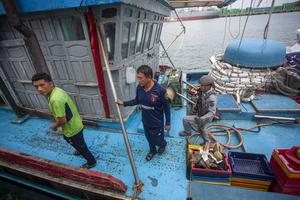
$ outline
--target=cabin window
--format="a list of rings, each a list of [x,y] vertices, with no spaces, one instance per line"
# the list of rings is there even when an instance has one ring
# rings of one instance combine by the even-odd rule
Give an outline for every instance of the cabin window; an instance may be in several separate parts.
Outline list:
[[[143,31],[142,36],[141,43],[140,52],[142,52],[144,48],[145,43],[145,39],[148,27],[148,23],[144,23]]]
[[[85,40],[84,32],[83,29],[81,21],[81,18],[78,16],[65,16],[67,17],[60,18],[60,24],[63,35],[65,41],[72,41],[81,40]]]
[[[126,58],[128,57],[128,53],[129,39],[130,29],[131,25],[130,22],[125,22],[123,23],[122,38],[122,46],[121,50],[122,58]]]
[[[152,30],[152,26],[154,25],[151,24],[149,25],[148,26],[148,27],[146,31],[145,37],[144,38],[143,51],[149,48],[149,40],[150,42],[149,38],[151,37],[149,37]]]
[[[140,22],[138,26],[137,36],[136,47],[136,52],[140,52],[141,50],[142,42],[142,38],[144,30],[144,24]]]
[[[117,8],[106,8],[108,9],[104,9],[102,12],[102,18],[112,18],[116,16],[117,16]]]
[[[132,9],[128,8],[126,8],[124,12],[124,15],[127,17],[132,17],[133,15],[133,13]]]
[[[158,24],[156,23],[154,23],[153,26],[151,36],[150,42],[149,49],[152,49],[154,45],[155,41],[156,31],[157,33],[157,28]]]
[[[158,26],[157,30],[156,39],[155,38],[156,43],[159,43],[161,31],[162,29],[162,24],[161,22]]]
[[[141,12],[139,11],[138,10],[137,18],[140,18],[141,16]]]
[[[115,36],[116,24],[114,23],[107,23],[105,24],[104,25],[104,37],[108,53],[109,59],[109,60],[113,60],[114,58],[114,52],[115,40]]]
[[[135,52],[135,47],[137,35],[137,23],[133,23],[131,24],[130,39],[130,46],[129,55],[133,55]]]

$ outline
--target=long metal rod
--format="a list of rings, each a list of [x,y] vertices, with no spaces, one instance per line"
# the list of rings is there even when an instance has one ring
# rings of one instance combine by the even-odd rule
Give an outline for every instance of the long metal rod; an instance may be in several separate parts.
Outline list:
[[[196,105],[196,103],[185,96],[177,92],[176,93],[176,94],[186,100],[194,105]]]
[[[116,106],[117,111],[123,135],[127,150],[130,161],[131,167],[134,175],[135,181],[135,185],[138,186],[142,185],[143,184],[140,180],[138,174],[135,164],[134,158],[132,154],[130,144],[128,138],[127,132],[126,131],[121,113],[120,108],[118,104],[115,104]],[[112,77],[107,55],[104,49],[104,47],[101,35],[98,26],[97,31],[99,42],[101,52],[104,58],[104,62],[106,69],[109,81],[114,99],[115,103],[117,100],[117,95]]]
[[[159,40],[159,41],[161,45],[164,50],[165,54],[166,52],[167,57],[171,64],[173,68],[176,68],[174,64],[170,58],[168,54],[166,49],[165,48],[161,40]]]
[[[197,89],[195,86],[186,81],[182,80],[183,83],[188,84],[186,85],[193,87],[191,88]]]
[[[282,117],[272,116],[258,115],[254,115],[255,118],[268,119],[276,120],[280,120],[295,121],[296,119],[297,118],[292,118]]]

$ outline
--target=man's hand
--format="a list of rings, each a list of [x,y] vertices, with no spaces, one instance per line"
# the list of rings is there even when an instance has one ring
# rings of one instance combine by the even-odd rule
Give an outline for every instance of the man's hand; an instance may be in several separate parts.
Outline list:
[[[119,105],[124,105],[124,102],[122,100],[118,99],[117,99],[115,103]]]
[[[189,86],[189,88],[188,86],[186,90],[187,92],[188,93],[193,96],[197,96],[198,94],[198,90],[200,89],[201,85],[200,84],[196,84],[192,86],[195,86],[193,87]]]
[[[67,123],[67,121],[66,117],[60,117],[62,118],[58,118],[57,122],[52,124],[50,128],[55,131],[57,130],[57,128]]]
[[[172,128],[171,127],[170,125],[166,125],[165,128],[166,131],[168,131]]]
[[[58,127],[58,124],[57,123],[53,123],[50,127],[53,131],[56,131]]]

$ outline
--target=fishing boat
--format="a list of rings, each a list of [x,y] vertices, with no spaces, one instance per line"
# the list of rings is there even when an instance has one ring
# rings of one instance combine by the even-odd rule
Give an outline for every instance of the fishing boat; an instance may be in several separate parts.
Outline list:
[[[165,134],[168,144],[165,154],[156,156],[149,162],[145,160],[148,145],[143,133],[139,108],[120,108],[114,103],[117,97],[121,99],[131,99],[135,97],[136,82],[135,77],[135,69],[143,64],[148,64],[155,72],[159,72],[159,45],[163,19],[174,8],[167,2],[162,0],[156,1],[61,1],[39,2],[32,0],[7,1],[3,0],[0,9],[0,84],[1,88],[0,127],[0,175],[1,189],[22,187],[21,192],[25,188],[31,192],[23,192],[23,195],[35,199],[160,199],[164,200],[193,198],[198,199],[254,199],[300,199],[295,196],[230,187],[228,183],[219,185],[194,180],[188,175],[191,171],[186,163],[189,139],[178,135],[179,131],[183,130],[182,119],[187,113],[185,102],[179,95],[174,98],[171,113],[171,130]],[[212,124],[232,126],[236,128],[244,129],[243,138],[244,142],[234,151],[265,154],[269,160],[274,148],[288,148],[299,145],[300,126],[290,118],[299,119],[300,106],[290,98],[280,95],[266,94],[247,102],[239,101],[228,93],[219,94],[217,106],[221,118]],[[51,74],[55,84],[68,92],[76,104],[86,126],[84,133],[85,139],[90,149],[97,159],[97,166],[89,170],[77,168],[83,161],[82,157],[73,156],[73,150],[63,141],[61,133],[48,130],[51,123],[51,115],[47,106],[47,100],[38,94],[31,82],[31,76],[37,72],[47,72]],[[172,86],[174,91],[184,96],[185,84],[194,84],[201,76],[210,72],[183,73],[180,69],[167,69],[156,78],[163,87]],[[272,119],[277,122],[269,126],[260,127],[256,132],[245,129]],[[212,1],[211,5],[222,5],[224,1]],[[232,143],[239,143],[238,138],[232,137]],[[288,123],[277,121],[282,119],[293,121]],[[214,67],[217,61],[212,59]],[[219,61],[224,60],[219,56]]]
[[[170,17],[165,17],[164,20],[166,22],[173,22],[181,20],[182,21],[197,20],[204,19],[208,19],[215,18],[219,17],[219,9],[216,7],[207,7],[203,8],[186,8],[178,9],[176,10],[177,14],[176,16],[175,11],[171,12]],[[178,18],[177,16],[178,14]]]

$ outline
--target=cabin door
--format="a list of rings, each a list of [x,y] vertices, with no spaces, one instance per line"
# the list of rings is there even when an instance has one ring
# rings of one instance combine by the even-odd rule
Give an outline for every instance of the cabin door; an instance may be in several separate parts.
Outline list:
[[[49,70],[50,71],[55,84],[65,90],[73,99],[81,115],[86,118],[95,119],[101,118],[105,116],[96,74],[91,51],[89,36],[85,19],[83,15],[75,14],[74,15],[60,16],[53,18],[47,23],[42,24],[50,31],[44,31],[45,35],[52,32],[53,37],[48,36],[44,40],[40,42],[48,51],[46,57]]]
[[[47,111],[47,102],[46,98],[40,95],[33,86],[31,80],[32,75],[36,72],[34,68],[24,41],[23,39],[14,39],[12,40],[4,40],[0,41],[0,74],[5,82],[13,97],[17,104],[23,107],[35,109],[41,111]]]

